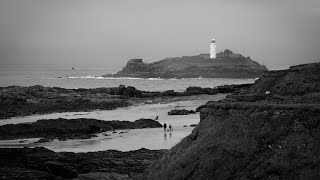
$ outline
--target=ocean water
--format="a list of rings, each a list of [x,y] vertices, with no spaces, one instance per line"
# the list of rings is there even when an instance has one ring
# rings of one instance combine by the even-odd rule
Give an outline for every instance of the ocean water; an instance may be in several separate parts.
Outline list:
[[[184,91],[188,86],[210,87],[214,87],[219,85],[253,83],[256,79],[241,79],[219,78],[205,78],[183,79],[157,79],[121,78],[102,78],[101,75],[109,73],[115,73],[123,68],[120,66],[92,65],[83,65],[79,66],[67,65],[35,65],[26,64],[22,65],[0,65],[0,87],[4,87],[14,85],[26,86],[39,85],[50,87],[77,88],[86,88],[109,87],[116,87],[120,85],[133,86],[140,90],[151,91],[163,91],[167,90]]]

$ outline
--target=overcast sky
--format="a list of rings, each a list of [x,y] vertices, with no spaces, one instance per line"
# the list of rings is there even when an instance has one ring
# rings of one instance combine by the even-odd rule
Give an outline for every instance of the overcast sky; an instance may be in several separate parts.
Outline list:
[[[209,44],[212,37],[216,39],[218,52],[227,48],[250,57],[259,62],[271,66],[282,64],[298,64],[319,61],[320,53],[320,0],[190,0],[40,0],[0,0],[0,63],[19,63],[30,64],[34,63],[49,64],[92,64],[123,65],[131,58],[142,58],[147,62],[153,62],[168,57],[209,53]]]

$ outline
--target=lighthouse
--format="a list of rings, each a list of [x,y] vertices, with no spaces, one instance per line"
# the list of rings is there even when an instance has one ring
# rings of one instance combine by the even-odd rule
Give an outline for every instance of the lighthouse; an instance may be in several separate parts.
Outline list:
[[[210,49],[210,59],[212,59],[216,58],[216,48],[215,39],[213,39],[211,40]]]

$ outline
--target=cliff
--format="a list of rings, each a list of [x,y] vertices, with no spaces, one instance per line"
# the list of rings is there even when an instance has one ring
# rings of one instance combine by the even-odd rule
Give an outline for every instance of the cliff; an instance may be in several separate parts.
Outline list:
[[[210,102],[198,108],[200,112],[200,122],[190,135],[185,138],[151,166],[145,174],[145,179],[320,179],[320,120],[320,63],[304,65],[294,66],[287,70],[270,72],[255,82],[252,86],[245,90],[229,96],[226,100],[218,102]]]
[[[142,59],[132,59],[128,61],[126,66],[120,71],[115,74],[107,74],[102,76],[107,77],[125,77],[148,78],[196,78],[200,77],[207,78],[254,78],[259,77],[265,73],[268,69],[255,61],[254,61],[249,57],[245,57],[240,54],[236,54],[229,50],[225,50],[225,51],[218,53],[216,59],[210,59],[208,54],[202,54],[195,56],[187,56],[171,58],[167,58],[156,62],[147,64],[142,61]]]

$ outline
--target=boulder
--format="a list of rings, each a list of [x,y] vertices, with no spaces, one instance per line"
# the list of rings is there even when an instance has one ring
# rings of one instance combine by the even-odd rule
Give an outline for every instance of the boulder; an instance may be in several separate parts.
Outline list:
[[[129,97],[142,97],[142,93],[134,87],[130,86],[128,86],[128,87],[124,89],[123,95]]]
[[[185,92],[188,94],[196,95],[199,94],[203,94],[206,92],[202,89],[204,88],[193,86],[192,87],[188,87]]]
[[[38,140],[37,143],[42,143],[51,142],[53,140],[51,139],[46,138],[42,138]]]
[[[182,115],[195,114],[195,111],[191,110],[190,111],[185,109],[173,109],[175,110],[170,110],[172,111],[168,112],[168,115]]]

